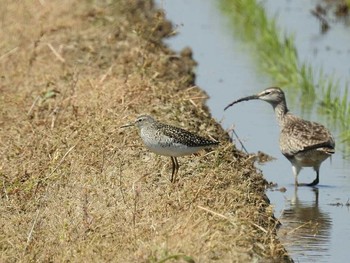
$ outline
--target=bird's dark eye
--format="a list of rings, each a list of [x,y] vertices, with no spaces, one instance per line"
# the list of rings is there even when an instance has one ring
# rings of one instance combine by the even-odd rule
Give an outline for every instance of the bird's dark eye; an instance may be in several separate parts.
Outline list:
[[[265,94],[265,95],[269,95],[271,92],[270,91],[266,91]]]

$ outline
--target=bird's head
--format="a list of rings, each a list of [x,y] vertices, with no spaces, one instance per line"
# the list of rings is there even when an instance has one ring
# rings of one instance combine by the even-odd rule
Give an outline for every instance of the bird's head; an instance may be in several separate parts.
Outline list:
[[[120,127],[123,128],[133,126],[135,126],[140,129],[143,127],[144,127],[155,122],[154,118],[148,115],[142,115],[138,117],[137,117],[135,121],[131,123],[126,124]]]
[[[224,110],[225,110],[237,103],[244,101],[253,100],[257,100],[257,99],[265,101],[269,103],[274,107],[281,102],[285,100],[285,96],[283,91],[280,88],[276,87],[270,87],[255,95],[253,95],[241,98],[231,103],[227,106],[226,106]]]

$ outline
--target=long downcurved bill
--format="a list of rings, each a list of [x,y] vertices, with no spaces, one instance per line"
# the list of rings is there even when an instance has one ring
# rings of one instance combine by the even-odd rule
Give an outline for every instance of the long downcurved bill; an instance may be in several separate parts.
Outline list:
[[[239,100],[234,101],[224,108],[224,111],[228,109],[230,107],[237,103],[244,101],[252,100],[257,99],[258,99],[260,98],[256,95],[251,95],[253,96],[248,96],[243,98],[237,99]]]

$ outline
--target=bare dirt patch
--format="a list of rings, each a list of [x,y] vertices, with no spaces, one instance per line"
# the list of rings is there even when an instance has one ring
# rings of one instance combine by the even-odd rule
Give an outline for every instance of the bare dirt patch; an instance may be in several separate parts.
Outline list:
[[[4,1],[0,6],[1,25],[0,38],[0,144],[1,163],[0,168],[0,262],[26,262],[30,261],[49,262],[163,262],[167,261],[198,262],[240,262],[289,260],[275,233],[277,224],[265,194],[266,181],[253,165],[252,158],[236,150],[225,131],[213,120],[204,104],[207,95],[194,86],[193,61],[188,50],[178,55],[162,44],[162,38],[171,34],[171,26],[149,1],[79,1],[75,0],[33,1]],[[141,113],[151,114],[158,119],[205,136],[211,136],[221,141],[220,148],[180,159],[179,181],[172,185],[168,180],[171,169],[168,158],[156,156],[144,148],[135,130],[120,130],[121,126]]]

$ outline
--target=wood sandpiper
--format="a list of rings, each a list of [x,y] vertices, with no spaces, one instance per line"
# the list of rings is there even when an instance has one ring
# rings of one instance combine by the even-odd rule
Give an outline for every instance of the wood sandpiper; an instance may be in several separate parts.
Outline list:
[[[171,157],[172,165],[172,173],[170,181],[174,183],[179,167],[177,157],[191,154],[197,152],[202,149],[217,145],[220,143],[218,142],[204,138],[180,128],[169,125],[159,122],[149,115],[141,115],[132,123],[121,126],[121,128],[132,126],[136,126],[139,130],[141,139],[142,139],[146,147],[151,151],[157,154]]]
[[[264,90],[258,94],[242,98],[235,101],[228,105],[225,110],[237,103],[244,101],[259,99],[268,102],[273,106],[278,123],[280,127],[280,134],[279,143],[282,154],[291,162],[296,186],[316,186],[319,182],[319,172],[321,163],[329,157],[335,152],[335,141],[329,130],[319,123],[307,121],[296,116],[289,112],[287,106],[284,92],[280,88],[272,87]],[[299,184],[297,178],[300,171],[304,167],[312,167],[316,172],[316,179],[312,182],[308,184]]]

